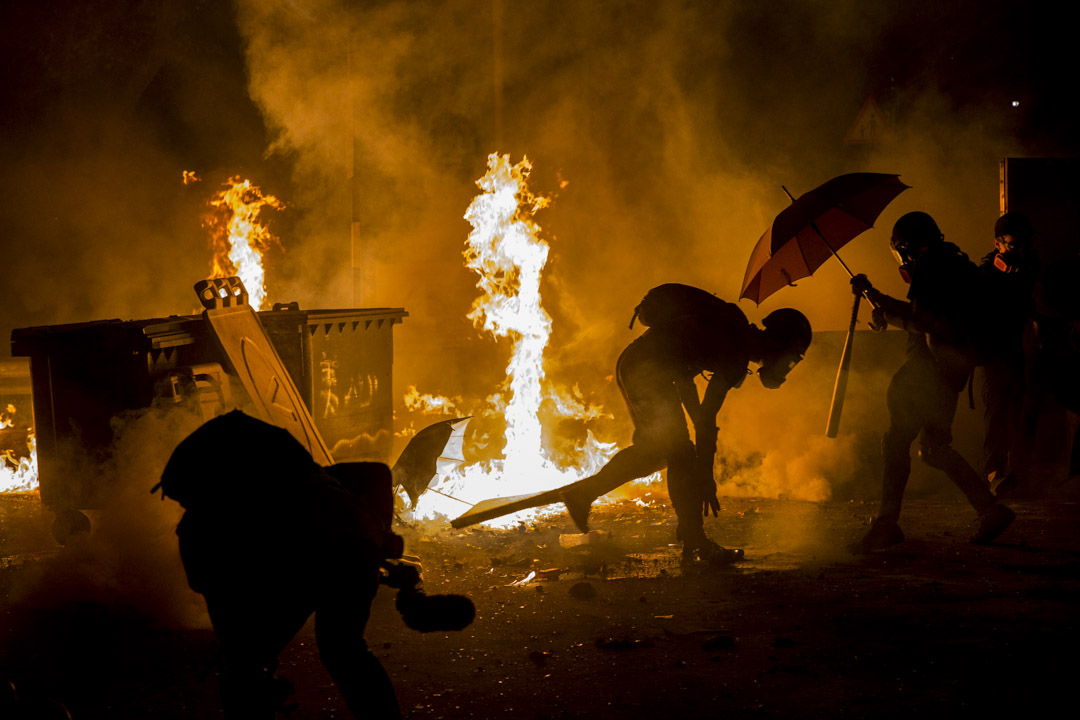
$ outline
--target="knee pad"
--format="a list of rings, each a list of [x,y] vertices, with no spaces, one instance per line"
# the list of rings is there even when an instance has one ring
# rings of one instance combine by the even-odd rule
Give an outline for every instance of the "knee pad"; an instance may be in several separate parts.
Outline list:
[[[920,460],[930,467],[939,470],[946,470],[954,459],[956,455],[956,451],[950,445],[933,443],[931,444],[925,444],[920,447],[918,454]]]

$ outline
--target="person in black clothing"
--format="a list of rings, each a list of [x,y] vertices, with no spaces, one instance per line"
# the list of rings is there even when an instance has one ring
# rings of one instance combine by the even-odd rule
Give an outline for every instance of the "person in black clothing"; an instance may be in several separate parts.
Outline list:
[[[689,286],[665,285],[649,293],[673,289],[686,295],[703,294],[703,308],[689,303],[684,312],[675,311],[661,322],[641,320],[651,327],[624,350],[616,363],[616,379],[634,424],[633,444],[617,453],[598,473],[573,484],[564,493],[563,499],[578,529],[587,533],[590,504],[599,497],[632,480],[666,468],[669,495],[678,519],[678,537],[682,541],[684,561],[728,562],[742,558],[742,551],[722,548],[705,536],[703,519],[710,511],[716,516],[719,508],[713,471],[717,439],[716,417],[728,392],[742,384],[750,362],[760,363],[759,376],[765,387],[778,388],[809,347],[813,333],[807,318],[795,309],[779,309],[763,319],[763,330],[750,323],[738,307]],[[712,373],[701,399],[693,379],[701,372]],[[694,426],[695,442],[690,440],[684,407]]]
[[[986,281],[988,294],[993,304],[982,311],[996,318],[993,339],[993,357],[981,368],[982,392],[985,408],[984,459],[983,475],[1000,498],[1028,492],[1028,479],[1024,475],[1030,454],[1031,432],[1022,432],[1024,419],[1031,412],[1025,405],[1026,392],[1024,331],[1035,310],[1033,293],[1040,269],[1037,255],[1033,246],[1035,231],[1027,216],[1018,212],[1009,212],[999,217],[995,224],[995,249],[984,257],[979,266]]]
[[[284,710],[293,686],[275,674],[279,655],[314,613],[316,638],[320,657],[354,717],[396,719],[401,714],[390,679],[363,639],[371,604],[381,583],[399,590],[395,603],[408,627],[421,631],[462,629],[472,621],[475,608],[466,596],[423,594],[418,567],[397,560],[402,557],[403,539],[391,531],[393,508],[391,471],[383,463],[339,463],[324,468],[286,431],[236,411],[208,421],[178,445],[167,464],[158,487],[186,508],[177,530],[180,552],[190,587],[204,597],[222,653],[222,702],[226,719],[271,720]]]
[[[909,331],[905,361],[893,377],[886,394],[890,425],[882,440],[884,465],[880,511],[866,534],[849,548],[856,553],[865,553],[902,542],[905,538],[898,524],[904,490],[910,474],[910,447],[917,437],[920,441],[919,457],[931,467],[942,470],[959,487],[978,514],[980,525],[970,541],[987,544],[1003,532],[1016,516],[1010,509],[998,503],[981,477],[952,446],[951,428],[959,395],[980,356],[986,334],[981,276],[976,266],[955,245],[946,242],[935,221],[927,213],[915,212],[902,216],[894,226],[890,244],[905,280],[911,284],[906,303],[875,290],[864,274],[852,279],[853,290],[864,294],[874,307],[872,327],[880,332],[890,325]]]
[[[1035,421],[1040,410],[1062,407],[1075,414],[1080,414],[1080,282],[1080,254],[1065,255],[1046,267],[1035,286],[1035,318],[1031,328],[1032,339],[1027,384],[1034,401],[1032,410],[1025,417],[1024,437],[1030,440],[1035,431]],[[1067,476],[1071,477],[1080,476],[1080,431],[1073,436],[1070,465]],[[1052,487],[1044,487],[1037,490],[1050,491]]]

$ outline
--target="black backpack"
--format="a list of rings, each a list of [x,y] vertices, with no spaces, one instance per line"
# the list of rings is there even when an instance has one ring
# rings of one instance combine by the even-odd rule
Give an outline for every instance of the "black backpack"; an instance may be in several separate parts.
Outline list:
[[[239,506],[259,498],[287,497],[296,483],[295,478],[321,470],[308,452],[288,431],[234,410],[204,423],[177,446],[165,467],[160,481],[150,492],[161,490],[163,496],[173,499],[186,509],[214,507]]]
[[[700,288],[676,283],[668,283],[653,288],[647,292],[641,301],[635,308],[630,324],[632,330],[635,320],[647,327],[656,327],[663,326],[679,318],[699,316],[723,316],[729,314],[735,306]]]

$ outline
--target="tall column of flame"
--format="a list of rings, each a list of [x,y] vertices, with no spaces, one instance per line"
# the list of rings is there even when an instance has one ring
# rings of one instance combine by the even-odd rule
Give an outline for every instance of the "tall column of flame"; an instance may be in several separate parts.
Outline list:
[[[507,155],[489,155],[487,174],[476,183],[483,192],[475,198],[464,216],[473,225],[464,254],[466,265],[480,276],[477,285],[482,294],[474,301],[469,317],[479,329],[513,341],[505,386],[499,400],[506,426],[504,457],[496,462],[467,465],[433,483],[435,491],[422,496],[412,516],[419,518],[457,515],[467,508],[460,503],[474,503],[487,498],[542,491],[561,486],[595,470],[614,452],[614,444],[597,443],[590,435],[591,446],[578,468],[560,469],[543,453],[539,406],[545,398],[543,356],[551,330],[551,319],[541,305],[540,283],[550,246],[540,238],[540,228],[533,215],[550,203],[549,198],[534,195],[526,184],[532,167],[527,158],[514,166]],[[492,525],[509,526],[522,519],[522,512],[492,521]]]
[[[514,341],[506,371],[508,397],[504,413],[506,424],[504,474],[517,477],[533,473],[542,455],[539,410],[542,399],[541,384],[544,376],[543,355],[551,329],[551,319],[541,305],[540,296],[541,273],[547,261],[550,246],[539,237],[540,228],[533,219],[534,213],[550,204],[547,198],[534,196],[526,184],[532,167],[527,158],[512,166],[508,156],[492,154],[488,159],[488,173],[477,184],[484,192],[475,198],[464,216],[474,226],[464,253],[467,267],[479,274],[478,288],[482,291],[468,316],[476,326],[498,337],[509,337]]]
[[[206,226],[210,229],[214,253],[211,279],[238,275],[247,290],[251,307],[259,311],[266,296],[263,254],[276,239],[259,218],[262,209],[267,206],[281,210],[285,205],[273,195],[265,194],[249,180],[232,177],[209,202],[214,211],[207,219]]]

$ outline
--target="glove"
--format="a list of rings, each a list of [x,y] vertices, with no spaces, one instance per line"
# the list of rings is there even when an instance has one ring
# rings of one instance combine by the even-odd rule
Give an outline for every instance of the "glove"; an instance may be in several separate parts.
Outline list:
[[[700,463],[698,471],[698,479],[700,491],[700,495],[702,499],[702,511],[704,517],[708,517],[711,511],[714,517],[719,517],[719,504],[716,483],[713,477],[712,458],[710,455],[708,466],[703,462]]]
[[[385,562],[382,566],[383,574],[380,583],[392,588],[414,590],[422,584],[422,569],[418,564],[402,560],[396,563]]]
[[[851,278],[851,283],[854,293],[861,295],[863,295],[874,288],[865,274],[858,274]]]
[[[703,516],[708,517],[711,509],[713,517],[719,517],[719,503],[716,491],[715,483],[714,482],[711,490],[706,490],[704,499],[703,500]]]
[[[869,326],[872,331],[880,333],[885,331],[888,327],[888,323],[885,311],[881,306],[872,308],[871,319],[869,322]]]

